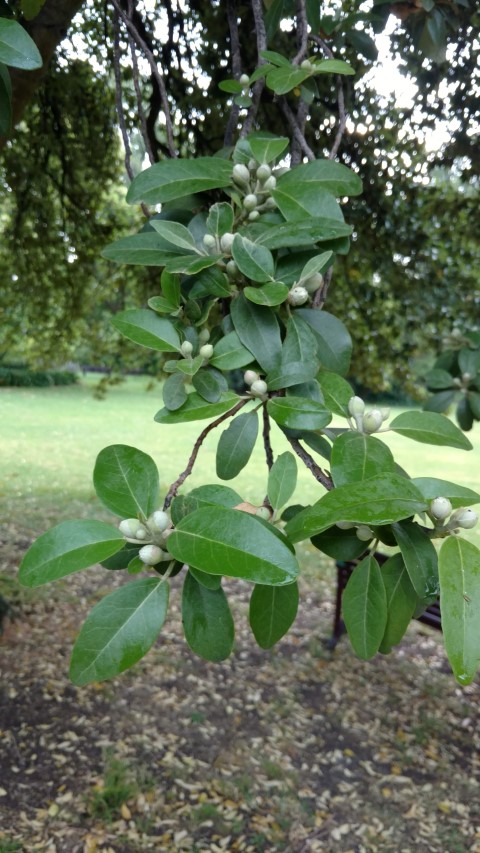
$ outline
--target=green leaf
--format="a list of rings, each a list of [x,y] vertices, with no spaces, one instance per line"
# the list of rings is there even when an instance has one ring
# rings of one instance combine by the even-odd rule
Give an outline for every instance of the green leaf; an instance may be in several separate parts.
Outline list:
[[[361,482],[381,473],[395,472],[396,464],[393,455],[388,447],[380,440],[369,435],[365,435],[357,432],[349,431],[338,436],[334,441],[331,454],[331,475],[336,487],[348,483]]]
[[[441,369],[433,369],[425,375],[425,380],[427,387],[431,390],[438,390],[452,388],[453,378],[448,371]]]
[[[271,506],[275,509],[282,507],[289,501],[295,490],[297,481],[297,466],[295,458],[292,453],[286,451],[277,457],[269,473],[267,493]]]
[[[29,21],[33,19],[37,16],[44,5],[46,0],[21,0],[20,7],[25,20]]]
[[[273,189],[272,195],[276,202],[278,208],[289,223],[298,222],[315,218],[321,223],[327,223],[338,222],[345,226],[342,209],[336,199],[331,193],[314,183],[301,183]],[[322,232],[319,226],[318,230],[321,236]]]
[[[462,374],[466,373],[470,374],[470,377],[474,377],[480,370],[480,350],[462,349],[458,354],[458,362],[460,370]]]
[[[80,520],[62,522],[39,537],[27,551],[20,566],[19,579],[24,586],[33,588],[69,575],[106,559],[124,547],[124,538],[120,531],[112,526],[98,521]]]
[[[10,66],[26,70],[31,70],[43,67],[43,61],[35,43],[22,26],[15,20],[4,18],[0,18],[0,62]]]
[[[250,134],[247,138],[249,144],[254,158],[260,163],[269,163],[277,159],[285,150],[289,144],[289,139],[286,137],[279,137],[265,131],[259,131]]]
[[[181,294],[180,276],[170,273],[169,271],[164,269],[161,275],[161,287],[163,296],[171,303],[177,306],[180,306]]]
[[[472,412],[475,419],[480,420],[480,394],[475,392],[469,392],[467,395],[468,402]]]
[[[293,543],[320,533],[340,521],[349,521],[360,524],[373,525],[389,524],[414,515],[427,509],[427,504],[420,492],[409,480],[399,474],[382,474],[362,482],[340,486],[327,493],[311,507],[304,510],[287,523],[286,532]]]
[[[167,269],[172,273],[179,273],[189,275],[196,275],[204,270],[217,264],[223,257],[221,254],[217,254],[205,256],[195,256],[192,254],[188,255],[176,255],[167,260],[166,265]]]
[[[439,559],[439,571],[443,636],[447,655],[457,681],[463,685],[471,684],[480,663],[480,621],[478,617],[480,610],[480,552],[478,548],[466,540],[452,536],[445,540],[441,547]]]
[[[274,262],[273,257],[269,250],[263,246],[253,242],[237,233],[234,238],[232,246],[232,256],[240,271],[248,278],[253,281],[262,283],[273,279],[274,273]]]
[[[234,330],[223,337],[214,347],[214,353],[210,360],[211,365],[221,370],[233,370],[247,365],[251,363],[253,359],[252,353],[242,345],[239,337]]]
[[[428,536],[419,525],[412,521],[406,520],[392,525],[393,533],[400,549],[412,584],[419,598],[427,604],[435,600],[438,596],[438,561],[436,549]]]
[[[216,203],[210,208],[206,223],[208,231],[213,235],[221,236],[223,234],[232,232],[234,224],[234,212],[232,206],[226,202]]]
[[[196,279],[194,284],[189,293],[190,298],[202,298],[209,295],[222,298],[227,298],[231,296],[231,283],[225,274],[217,266],[213,266],[200,272]]]
[[[279,585],[291,583],[298,576],[299,569],[296,559],[285,542],[256,517],[238,510],[214,506],[199,509],[183,518],[169,537],[169,549],[175,558],[210,574],[221,574],[267,585]]]
[[[364,660],[372,658],[378,651],[384,634],[387,622],[387,597],[380,567],[374,557],[368,556],[355,568],[347,583],[342,598],[343,617],[352,646],[357,656]]]
[[[454,509],[478,503],[480,502],[480,494],[466,487],[440,479],[434,478],[414,478],[411,482],[415,485],[425,498],[425,500],[429,502],[438,497],[444,497],[449,499]]]
[[[396,554],[384,563],[381,569],[382,576],[386,592],[387,606],[387,622],[384,635],[378,651],[384,654],[388,654],[393,646],[398,644],[402,639],[414,614],[418,599],[401,554]]]
[[[329,241],[352,234],[352,228],[342,221],[331,218],[317,218],[310,217],[307,221],[289,222],[276,225],[261,233],[258,237],[256,245],[263,245],[270,249],[289,248],[298,248],[302,246],[313,246],[317,243]]]
[[[308,324],[299,317],[296,311],[288,319],[285,339],[282,348],[282,365],[287,365],[291,363],[302,362],[308,365],[313,363],[316,375],[319,366],[317,359],[317,342],[315,334]]]
[[[218,442],[216,454],[216,472],[218,477],[224,480],[233,479],[245,466],[248,462],[255,446],[258,433],[258,416],[257,411],[242,414],[233,419],[228,427],[222,434]]]
[[[195,389],[204,399],[210,403],[216,403],[221,397],[222,393],[228,390],[228,384],[222,374],[218,371],[205,368],[196,373],[192,379],[192,383]]]
[[[319,272],[324,270],[329,263],[333,256],[333,251],[327,251],[313,257],[304,265],[298,283],[300,284],[307,280],[312,276]]]
[[[79,686],[96,681],[101,681],[115,676],[132,666],[145,655],[154,643],[165,620],[168,608],[169,586],[160,579],[152,578],[143,578],[127,584],[109,594],[95,606],[87,618],[73,648],[70,666],[70,676],[73,682]]]
[[[342,376],[348,372],[352,350],[352,342],[348,331],[342,322],[334,316],[323,310],[307,309],[297,309],[296,313],[309,325],[315,334],[317,342],[317,355],[323,367]]]
[[[256,305],[248,301],[242,295],[232,301],[231,310],[231,316],[235,329],[241,342],[252,354],[261,367],[268,373],[279,365],[281,357],[282,345],[278,321],[274,313],[266,307]]]
[[[0,63],[0,135],[6,135],[10,132],[12,120],[11,99],[12,91],[10,75],[6,66]]]
[[[189,571],[185,578],[182,593],[182,620],[186,640],[191,649],[202,658],[209,661],[220,661],[229,657],[233,648],[234,638],[234,623],[224,591],[220,588],[210,589],[198,581]]]
[[[327,190],[336,197],[360,195],[362,191],[362,182],[358,175],[347,167],[333,160],[325,160],[319,159],[295,167],[287,172],[278,179],[277,187],[282,189],[293,188],[300,183],[316,184],[320,188]]]
[[[189,394],[186,401],[181,408],[173,412],[169,411],[166,407],[162,409],[155,415],[154,420],[159,423],[166,424],[173,424],[184,423],[197,420],[216,417],[227,412],[237,403],[239,399],[235,393],[228,392],[223,395],[221,400],[216,403],[209,403],[198,394],[194,393]]]
[[[276,66],[281,67],[291,67],[289,61],[286,57],[279,53],[271,50],[262,50],[259,55],[264,59]]]
[[[232,79],[227,79],[219,82],[218,87],[220,90],[230,94],[240,94],[243,90],[242,84],[238,80]]]
[[[331,414],[323,405],[313,400],[294,396],[296,397],[279,397],[270,399],[267,404],[267,409],[269,414],[276,422],[279,426],[295,430],[316,430],[323,429],[331,420]]]
[[[199,355],[193,358],[186,358],[182,359],[177,362],[177,370],[183,374],[187,376],[192,377],[200,370],[203,365],[204,361],[202,357]]]
[[[430,411],[438,413],[443,413],[447,411],[455,399],[456,394],[456,390],[447,390],[436,393],[426,401],[423,407],[424,411]]]
[[[270,372],[266,378],[269,391],[277,390],[297,385],[308,382],[316,376],[318,369],[318,363],[315,359],[309,363],[299,362],[291,362],[286,364],[282,364],[279,368]]]
[[[280,587],[265,586],[258,584],[254,587],[250,600],[249,611],[249,622],[258,645],[264,649],[270,649],[286,634],[295,620],[297,614],[299,597],[297,582]]]
[[[193,160],[184,160],[176,159],[164,160],[151,166],[134,178],[127,193],[127,202],[132,203],[143,201],[149,204],[165,203],[183,197],[213,189],[225,187],[231,183],[233,164],[229,161],[216,157],[200,157]]]
[[[281,282],[274,281],[259,287],[246,286],[243,291],[245,297],[251,302],[269,307],[274,307],[284,303],[289,292],[289,288]]]
[[[348,402],[354,394],[352,389],[347,381],[337,374],[326,370],[321,370],[317,375],[317,379],[323,396],[325,405],[332,413],[344,417],[348,417]]]
[[[163,386],[163,390],[162,392],[164,405],[169,411],[174,411],[180,408],[187,400],[187,395],[184,376],[179,372],[168,377]]]
[[[162,352],[177,352],[180,347],[179,335],[170,321],[157,315],[154,311],[147,309],[133,309],[121,312],[113,318],[112,325],[126,338],[142,346]]]
[[[474,420],[474,416],[469,404],[469,400],[464,396],[462,396],[459,401],[456,410],[456,417],[459,427],[464,431],[468,431],[472,429]]]
[[[395,432],[422,443],[443,446],[448,446],[468,450],[473,449],[471,443],[458,427],[457,427],[444,415],[429,412],[414,411],[401,413],[390,424],[390,428]]]
[[[146,517],[159,508],[159,475],[154,461],[149,455],[133,447],[118,444],[106,447],[97,455],[93,476],[94,487],[98,497],[111,512],[123,518],[141,515]]]
[[[217,590],[221,588],[222,578],[221,576],[214,576],[201,571],[193,567],[189,567],[189,574],[200,584],[208,589],[213,590]]]
[[[102,256],[117,263],[164,267],[166,263],[176,257],[171,246],[157,234],[149,232],[141,232],[141,233],[120,239],[108,245],[102,252]]]
[[[137,556],[139,551],[139,546],[131,543],[125,542],[123,547],[113,555],[105,560],[101,560],[102,567],[110,571],[125,570],[133,558]],[[145,568],[145,564],[143,564],[143,568]]]
[[[266,83],[268,87],[274,91],[276,95],[283,95],[300,86],[304,80],[311,76],[311,71],[302,69],[297,66],[288,65],[276,68],[266,74]]]
[[[171,516],[173,524],[176,526],[180,520],[190,513],[204,506],[215,505],[230,507],[232,508],[239,505],[242,501],[242,497],[232,489],[228,487],[218,484],[201,486],[193,490],[189,494],[177,496],[173,501],[171,507]]]
[[[166,242],[172,246],[171,251],[180,254],[184,251],[199,253],[194,238],[188,229],[178,222],[152,219],[149,223],[153,228]]]
[[[148,299],[148,306],[157,313],[162,314],[172,314],[178,311],[178,305],[168,302],[165,298],[161,296],[153,297]]]
[[[366,33],[361,30],[354,29],[348,31],[346,34],[346,39],[358,53],[374,63],[378,57],[378,50],[373,39]]]
[[[360,540],[356,534],[356,528],[342,530],[334,526],[311,538],[311,542],[317,549],[333,559],[343,561],[349,561],[354,560],[365,553],[367,543]]]
[[[342,60],[334,59],[325,59],[314,62],[314,73],[317,74],[330,73],[338,75],[354,75],[355,71],[350,64]]]

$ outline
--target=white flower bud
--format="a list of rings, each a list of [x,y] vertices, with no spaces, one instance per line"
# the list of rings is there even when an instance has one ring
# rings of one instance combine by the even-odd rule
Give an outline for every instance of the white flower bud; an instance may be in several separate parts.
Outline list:
[[[374,535],[372,530],[366,525],[358,525],[356,532],[357,538],[364,542],[368,541],[372,539]]]
[[[380,409],[380,413],[381,411],[383,421],[385,421],[390,417],[391,411],[390,413],[390,408],[384,408]]]
[[[272,517],[272,513],[268,507],[264,506],[261,506],[256,510],[255,515],[269,522]]]
[[[262,206],[263,209],[268,210],[272,210],[276,208],[277,207],[277,203],[273,197],[269,196],[270,197],[266,198]]]
[[[207,360],[210,359],[213,354],[213,347],[212,345],[207,343],[202,346],[199,351],[199,355],[203,358]]]
[[[152,566],[162,561],[163,557],[163,552],[158,546],[154,545],[147,545],[141,548],[138,555],[141,561],[148,565]]]
[[[209,234],[205,234],[203,238],[203,243],[206,248],[210,249],[216,247],[216,239],[213,235]]]
[[[462,375],[462,379],[463,383],[468,384],[472,378],[472,377],[471,373],[467,372],[464,372]]]
[[[358,396],[353,396],[348,403],[348,408],[349,414],[353,416],[360,415],[364,414],[365,410],[365,404],[362,398]]]
[[[258,204],[258,199],[256,195],[252,193],[246,195],[243,201],[244,210],[251,211],[255,210]]]
[[[170,524],[170,520],[168,514],[161,510],[156,511],[148,518],[147,523],[150,530],[161,533],[167,529]]]
[[[316,273],[303,282],[303,285],[306,289],[309,294],[315,293],[319,288],[323,286],[324,281],[323,277],[320,273]]]
[[[257,379],[252,383],[250,387],[251,393],[254,397],[263,398],[267,393],[268,387],[265,381],[261,379]]]
[[[259,211],[258,210],[254,210],[250,212],[248,216],[249,221],[254,221],[258,219],[260,215]]]
[[[311,69],[312,71],[312,65],[310,61],[311,60],[305,59],[301,62],[300,67],[301,69],[310,71]]]
[[[371,434],[377,431],[381,427],[383,420],[382,413],[377,409],[373,409],[365,414],[364,415],[362,421],[362,426],[364,433]]]
[[[121,521],[119,527],[120,531],[126,536],[130,538],[136,538],[136,533],[139,527],[141,526],[137,518],[129,518]]]
[[[239,274],[239,270],[234,260],[230,260],[226,265],[226,272],[228,276],[231,280],[235,280]]]
[[[210,337],[210,332],[207,328],[203,328],[199,333],[199,343],[202,345],[208,342],[208,341]]]
[[[442,521],[449,517],[452,512],[452,507],[451,503],[447,498],[443,497],[438,497],[431,501],[429,513],[437,520]]]
[[[243,164],[236,164],[233,169],[232,175],[234,182],[240,185],[248,185],[250,180],[250,173],[247,167]]]
[[[260,379],[259,374],[254,371],[250,369],[244,373],[244,381],[246,385],[252,385],[252,383]]]
[[[235,234],[228,232],[221,236],[220,241],[220,246],[222,251],[227,254],[231,254],[231,250]]]
[[[478,520],[478,516],[476,512],[469,508],[461,508],[454,511],[449,520],[448,525],[449,529],[454,529],[456,526],[464,529],[471,529],[476,526]]]
[[[183,342],[180,348],[181,353],[185,358],[189,358],[192,354],[193,350],[193,346],[191,342],[187,340]]]
[[[308,292],[304,286],[295,285],[289,292],[287,296],[287,300],[289,304],[293,306],[297,306],[305,304],[308,300],[309,296]]]
[[[355,526],[354,523],[345,521],[341,521],[336,523],[336,525],[339,529],[344,530],[352,529]]]
[[[271,175],[265,182],[264,185],[264,189],[270,191],[276,188],[276,180],[275,176]]]
[[[242,74],[239,79],[239,83],[243,86],[241,87],[248,88],[249,86],[250,80],[248,75],[244,74]]]
[[[253,158],[251,158],[248,163],[248,167],[250,171],[256,171],[257,167],[258,169],[259,163]]]
[[[259,166],[256,172],[256,176],[259,181],[263,182],[270,178],[271,174],[271,167],[267,164],[263,164]]]
[[[149,532],[146,527],[142,526],[144,525],[139,524],[137,527],[136,533],[134,537],[132,537],[138,540],[144,540],[148,538],[149,538]]]

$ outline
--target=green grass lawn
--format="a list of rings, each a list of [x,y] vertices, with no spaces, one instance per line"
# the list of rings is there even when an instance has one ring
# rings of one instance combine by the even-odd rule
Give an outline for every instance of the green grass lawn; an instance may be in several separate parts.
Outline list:
[[[147,379],[135,377],[112,389],[103,401],[92,397],[93,379],[76,386],[41,389],[1,389],[0,394],[2,449],[0,460],[0,501],[4,508],[1,520],[11,522],[21,529],[39,532],[48,525],[75,516],[94,516],[99,508],[92,485],[92,471],[97,453],[106,445],[116,443],[131,444],[150,454],[158,464],[163,492],[185,467],[193,443],[206,421],[177,426],[158,425],[153,420],[154,413],[163,406],[160,390],[146,392]],[[455,481],[480,491],[480,430],[477,426],[469,435],[475,449],[469,452],[420,444],[390,433],[381,436],[392,448],[398,462],[413,476],[434,476]],[[261,504],[266,491],[266,471],[263,449],[260,439],[251,461],[236,480],[228,482],[247,500]],[[187,484],[190,488],[206,482],[219,482],[215,474],[215,449],[220,429],[210,434],[200,452],[194,472]],[[308,503],[317,500],[322,491],[308,471],[301,469],[293,502]],[[276,454],[289,447],[282,434],[273,425],[272,442]],[[469,538],[480,545],[480,529],[469,532]]]

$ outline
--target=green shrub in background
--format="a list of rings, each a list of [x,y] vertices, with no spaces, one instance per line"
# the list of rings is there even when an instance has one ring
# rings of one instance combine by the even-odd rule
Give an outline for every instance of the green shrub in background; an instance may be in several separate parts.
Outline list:
[[[72,371],[66,370],[50,370],[38,371],[30,369],[26,366],[12,365],[2,365],[0,368],[0,387],[41,387],[62,386],[74,384],[78,381],[78,375]]]

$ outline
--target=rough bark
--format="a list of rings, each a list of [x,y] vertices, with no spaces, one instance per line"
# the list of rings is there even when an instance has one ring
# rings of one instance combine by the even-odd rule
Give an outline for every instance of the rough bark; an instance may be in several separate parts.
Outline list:
[[[33,71],[26,71],[15,68],[9,68],[12,81],[12,100],[13,128],[19,122],[26,107],[32,98],[37,88],[47,73],[49,65],[57,47],[66,35],[71,22],[75,14],[79,11],[85,0],[46,0],[45,4],[36,18],[29,22],[24,23],[25,28],[36,44],[43,59],[42,67]],[[6,137],[0,137],[0,149],[5,145]]]

